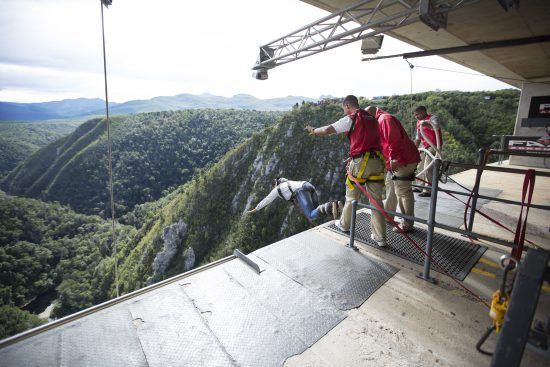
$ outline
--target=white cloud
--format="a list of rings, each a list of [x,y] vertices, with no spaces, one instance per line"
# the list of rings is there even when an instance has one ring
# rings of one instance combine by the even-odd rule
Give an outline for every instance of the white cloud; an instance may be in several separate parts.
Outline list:
[[[303,95],[313,97],[330,94],[340,96],[352,93],[367,96],[409,93],[409,66],[402,60],[394,59],[368,63],[362,62],[358,42],[273,69],[267,82],[251,79],[251,68],[256,58],[259,46],[324,16],[325,12],[296,0],[249,0],[231,1],[213,0],[198,2],[171,0],[115,0],[113,5],[105,11],[110,99],[119,102],[134,99],[182,93],[208,93],[229,96],[239,93],[248,93],[263,98],[290,95]],[[103,97],[103,71],[99,0],[1,0],[0,9],[0,100],[21,101],[38,101],[79,97]],[[506,84],[487,78],[431,71],[415,68],[413,83],[413,92],[437,89],[472,90],[506,88]],[[386,54],[406,52],[416,49],[386,36],[382,52]],[[461,70],[466,69],[437,57],[417,60],[418,64]]]

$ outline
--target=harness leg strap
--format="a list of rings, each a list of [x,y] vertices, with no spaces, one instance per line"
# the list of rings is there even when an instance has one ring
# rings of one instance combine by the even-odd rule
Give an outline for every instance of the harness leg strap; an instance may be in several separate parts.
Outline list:
[[[381,172],[380,174],[372,175],[365,178],[359,178],[355,178],[359,183],[364,184],[367,182],[385,182],[385,172]],[[358,177],[364,176],[363,175],[370,157],[371,152],[366,152],[361,163],[360,168],[357,174]],[[349,189],[354,191],[354,185],[348,175],[346,179],[346,184]],[[383,156],[380,151],[378,151],[371,153],[376,154],[382,162],[383,166],[385,161]]]

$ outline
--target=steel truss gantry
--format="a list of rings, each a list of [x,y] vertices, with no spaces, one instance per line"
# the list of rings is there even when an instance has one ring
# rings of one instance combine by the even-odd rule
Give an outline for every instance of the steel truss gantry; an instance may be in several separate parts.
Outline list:
[[[364,0],[325,17],[260,47],[260,53],[253,69],[258,73],[265,73],[265,78],[255,76],[259,79],[267,79],[267,70],[294,61],[353,42],[384,33],[397,28],[402,27],[420,20],[435,29],[446,25],[446,13],[460,6],[478,0]]]

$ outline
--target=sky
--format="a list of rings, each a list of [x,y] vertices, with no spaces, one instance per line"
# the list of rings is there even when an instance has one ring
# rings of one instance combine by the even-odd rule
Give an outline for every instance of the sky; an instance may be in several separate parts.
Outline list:
[[[269,80],[253,80],[251,70],[259,51],[259,47],[329,14],[298,0],[204,0],[200,1],[178,0],[114,0],[112,6],[104,10],[105,20],[109,101],[119,102],[185,93],[198,94],[207,93],[229,97],[238,94],[250,94],[260,98],[273,98],[291,95],[315,98],[328,95],[340,97],[350,94],[367,97],[411,93],[409,67],[403,59],[398,58],[372,62],[361,62],[360,41],[283,65],[269,71]],[[104,98],[100,0],[0,0],[0,101],[23,102],[38,102],[77,98]],[[509,85],[491,78],[417,68],[412,71],[412,92],[435,90],[490,90],[510,88]],[[469,72],[473,71],[438,57],[410,59],[415,65]],[[377,56],[414,51],[418,49],[386,36],[382,48]]]

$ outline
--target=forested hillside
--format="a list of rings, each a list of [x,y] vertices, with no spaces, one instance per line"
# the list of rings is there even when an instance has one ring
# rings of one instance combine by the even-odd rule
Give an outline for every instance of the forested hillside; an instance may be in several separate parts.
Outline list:
[[[216,161],[230,149],[247,137],[273,123],[280,114],[276,112],[265,112],[234,110],[187,110],[183,111],[150,113],[112,118],[114,189],[118,213],[125,213],[135,205],[160,198],[164,192],[189,180],[196,170]],[[107,148],[106,125],[104,119],[93,119],[79,126],[74,133],[56,141],[35,153],[1,182],[1,187],[10,194],[30,197],[67,204],[77,212],[104,215],[107,208]]]
[[[185,270],[186,257],[193,252],[196,266],[227,255],[235,248],[248,252],[310,227],[309,223],[288,203],[278,200],[272,205],[253,215],[243,215],[244,211],[259,202],[270,190],[270,181],[280,175],[297,180],[308,180],[316,186],[321,200],[343,196],[342,180],[344,170],[342,163],[345,153],[344,139],[335,136],[324,139],[313,139],[304,132],[303,127],[309,121],[332,121],[340,115],[340,107],[336,105],[318,106],[308,104],[285,115],[279,123],[257,134],[233,150],[212,167],[199,173],[193,180],[157,203],[147,204],[128,214],[123,220],[141,227],[138,233],[121,252],[120,279],[124,292],[141,287],[153,276],[156,280]],[[165,230],[180,221],[185,224],[185,233],[181,242],[161,277],[154,276],[153,260],[162,247],[160,238]]]
[[[88,216],[76,213],[67,208],[55,203],[51,204],[32,199],[12,197],[0,192],[0,307],[0,320],[7,314],[18,314],[12,308],[28,306],[38,297],[58,292],[55,297],[58,301],[54,307],[52,315],[57,317],[72,313],[110,298],[109,290],[113,280],[111,252],[110,223],[96,216]],[[131,226],[118,226],[118,233],[122,242],[136,231]],[[102,272],[98,270],[101,260],[105,260],[106,269]]]
[[[492,135],[513,134],[520,92],[516,90],[509,89],[507,90],[472,92],[430,92],[420,93],[412,95],[413,107],[423,105],[428,108],[428,112],[439,116],[443,127],[446,159],[458,162],[478,162],[477,150],[482,147],[493,148],[498,148],[499,138]],[[402,96],[393,96],[381,102],[373,101],[389,112],[399,117],[407,131],[411,132],[411,123],[417,124],[411,113],[411,96],[404,95]]]
[[[151,262],[156,252],[155,244],[164,229],[180,221],[186,224],[186,233],[181,246],[166,269],[168,275],[184,271],[185,256],[192,247],[197,264],[209,262],[227,255],[235,248],[251,251],[309,227],[308,223],[288,204],[280,201],[256,214],[243,216],[243,212],[263,198],[269,191],[270,180],[280,175],[297,180],[309,180],[317,187],[322,202],[331,198],[343,199],[344,189],[343,185],[344,171],[342,162],[346,154],[347,142],[343,137],[310,137],[302,130],[307,122],[317,127],[341,118],[342,113],[340,104],[317,104],[305,103],[284,116],[278,124],[255,136],[231,152],[207,171],[203,171],[191,182],[157,203],[142,206],[126,216],[127,221],[141,227],[120,268],[124,289],[129,290],[141,286],[152,274]],[[475,162],[478,148],[491,145],[495,140],[491,134],[512,134],[517,106],[518,91],[507,91],[468,93],[459,92],[423,93],[412,96],[414,105],[422,104],[428,106],[429,111],[440,116],[444,131],[444,154],[448,160]],[[410,97],[394,96],[377,105],[397,114],[404,122],[409,121]],[[377,101],[362,100],[363,105],[377,104]]]
[[[0,179],[13,169],[37,150],[72,132],[82,122],[46,122],[24,123],[9,123],[0,123]]]

